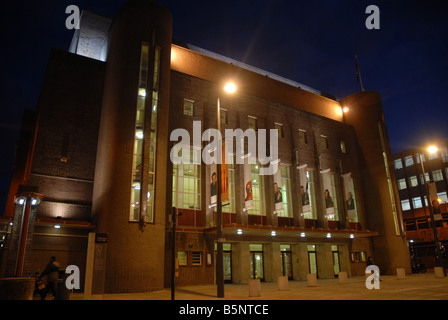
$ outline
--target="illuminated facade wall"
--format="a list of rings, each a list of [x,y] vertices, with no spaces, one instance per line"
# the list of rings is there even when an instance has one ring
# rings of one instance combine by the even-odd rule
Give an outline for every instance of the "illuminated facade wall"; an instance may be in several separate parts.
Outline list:
[[[379,94],[372,92],[361,92],[340,100],[303,85],[192,46],[172,43],[171,16],[166,9],[153,2],[133,0],[123,6],[107,34],[103,19],[98,20],[91,14],[83,15],[84,19],[93,18],[87,33],[82,30],[73,38],[101,36],[108,40],[108,55],[92,56],[73,47],[71,53],[55,52],[51,56],[39,108],[39,122],[28,184],[37,185],[43,197],[37,212],[36,227],[43,227],[39,236],[46,241],[35,242],[35,253],[46,246],[60,255],[65,264],[83,264],[88,232],[108,233],[107,260],[105,272],[105,292],[138,292],[159,289],[170,286],[170,269],[173,244],[171,240],[171,208],[178,208],[175,256],[179,259],[178,285],[212,284],[215,276],[216,208],[212,202],[214,167],[201,162],[193,164],[172,164],[169,152],[176,142],[170,140],[170,133],[181,127],[194,137],[193,121],[200,121],[202,131],[217,127],[217,98],[221,103],[221,129],[273,129],[279,142],[280,167],[277,175],[260,175],[260,164],[239,164],[233,155],[228,172],[229,200],[223,208],[225,281],[246,284],[251,277],[275,282],[280,274],[296,280],[305,280],[307,273],[317,273],[320,278],[333,278],[342,270],[352,276],[364,274],[366,257],[372,255],[383,272],[391,273],[397,267],[408,267],[407,247],[403,246],[400,210],[396,208],[396,192],[390,182],[394,180],[394,173],[388,166],[391,160]],[[223,82],[233,80],[239,89],[229,97],[219,92]],[[192,143],[191,155],[201,154],[207,142]],[[374,105],[373,111],[363,114],[365,106]],[[49,231],[54,224],[61,224],[61,229]],[[39,259],[36,254],[36,265],[47,262]],[[66,75],[54,71],[67,68]],[[247,197],[248,183],[253,197]],[[346,114],[341,110],[344,105],[350,109]],[[95,34],[95,23],[102,27]],[[372,203],[372,199],[381,199],[380,204]]]

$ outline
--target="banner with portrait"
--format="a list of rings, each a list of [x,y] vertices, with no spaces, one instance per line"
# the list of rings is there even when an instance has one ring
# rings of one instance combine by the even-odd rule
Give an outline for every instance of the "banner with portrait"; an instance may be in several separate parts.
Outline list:
[[[274,194],[274,213],[278,212],[283,211],[283,199],[282,186],[281,171],[279,168],[274,175],[273,196]]]
[[[321,171],[322,178],[323,184],[324,195],[324,199],[326,211],[326,218],[329,220],[335,220],[334,198],[333,190],[332,185],[332,174],[329,168],[325,170]]]
[[[300,200],[302,208],[302,215],[306,218],[308,218],[312,217],[311,208],[310,186],[309,181],[308,172],[308,168],[306,164],[305,164],[298,167],[299,171],[300,183]]]
[[[349,222],[359,222],[358,219],[357,207],[356,202],[356,196],[354,188],[354,183],[352,177],[352,173],[345,173],[347,174],[342,174],[342,179],[344,190],[345,195],[344,196],[345,203],[347,211],[348,217]]]
[[[251,165],[249,162],[249,157],[246,156],[244,159],[244,177],[245,197],[245,209],[248,210],[252,208],[253,208],[253,201],[252,186],[251,169]]]
[[[226,154],[226,143],[224,142],[222,143],[221,164],[221,203],[229,201],[229,180],[228,176],[229,176],[227,159]],[[210,194],[211,198],[210,207],[215,206],[217,203],[218,178],[217,169],[218,166],[215,162],[210,165]]]

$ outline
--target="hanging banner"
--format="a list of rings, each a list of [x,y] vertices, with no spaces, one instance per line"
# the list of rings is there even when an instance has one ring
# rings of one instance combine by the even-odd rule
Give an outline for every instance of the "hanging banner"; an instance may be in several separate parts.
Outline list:
[[[228,167],[226,143],[225,140],[222,144],[221,161],[221,202],[228,202],[229,200],[229,171]]]
[[[278,212],[283,211],[283,202],[282,185],[281,174],[281,170],[277,170],[275,174],[274,175],[274,180],[273,191],[275,208],[274,209],[274,213]]]
[[[249,157],[245,157],[244,162],[244,176],[245,196],[245,209],[248,210],[252,208],[253,206],[252,182],[251,175],[251,165],[249,162]]]
[[[229,175],[227,159],[226,154],[226,146],[225,142],[222,143],[221,164],[221,203],[229,201]],[[217,163],[211,163],[210,166],[211,173],[210,178],[211,176],[210,187],[210,194],[211,198],[210,207],[216,206],[217,202],[218,179],[217,170]]]
[[[333,190],[331,180],[331,174],[330,169],[326,169],[326,170],[321,171],[323,182],[324,197],[326,212],[326,218],[329,220],[335,220],[334,200]]]
[[[300,183],[300,199],[302,207],[302,214],[303,216],[311,218],[312,217],[311,210],[310,193],[310,189],[308,175],[307,165],[306,164],[298,167],[299,171]]]
[[[354,189],[354,185],[351,172],[346,174],[342,174],[342,180],[344,188],[345,196],[345,202],[348,215],[348,218],[349,222],[358,222],[358,217],[356,203],[356,197]]]
[[[216,171],[217,165],[214,163],[210,165],[211,173],[210,191],[211,197],[210,207],[215,206],[216,206],[217,202],[217,191],[218,187],[217,174],[217,169]]]

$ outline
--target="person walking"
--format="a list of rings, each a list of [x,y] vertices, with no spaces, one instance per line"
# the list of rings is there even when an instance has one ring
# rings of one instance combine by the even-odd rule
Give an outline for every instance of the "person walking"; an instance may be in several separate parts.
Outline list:
[[[45,300],[46,294],[51,293],[55,298],[56,296],[57,285],[58,277],[58,271],[60,268],[60,264],[53,255],[46,267],[42,273],[39,277],[40,279],[46,276],[46,286],[44,290],[42,290],[41,297],[42,300]]]

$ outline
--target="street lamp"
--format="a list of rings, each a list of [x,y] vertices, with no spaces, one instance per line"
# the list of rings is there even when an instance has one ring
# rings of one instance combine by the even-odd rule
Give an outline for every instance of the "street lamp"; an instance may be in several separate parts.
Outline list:
[[[222,226],[222,214],[221,191],[221,165],[222,155],[220,160],[218,158],[217,165],[217,247],[216,270],[217,293],[217,297],[222,298],[224,297],[224,282],[223,249]],[[218,91],[217,104],[217,128],[218,132],[221,132],[221,128],[220,105],[220,97]],[[224,91],[230,94],[236,92],[236,85],[232,82],[227,82],[224,86]],[[222,147],[218,143],[218,148]]]
[[[422,170],[423,180],[425,187],[427,201],[430,215],[431,222],[431,226],[433,230],[434,239],[436,248],[436,252],[437,256],[436,261],[438,265],[442,267],[444,274],[444,276],[446,276],[446,272],[441,251],[438,238],[438,233],[435,225],[433,208],[430,200],[429,189],[425,176],[426,175],[424,167],[423,160],[421,152],[419,152],[419,156]],[[432,145],[427,148],[427,151],[431,154],[435,154],[438,150],[437,146]]]

